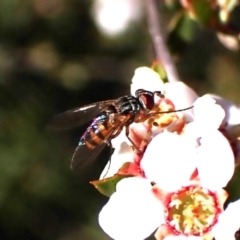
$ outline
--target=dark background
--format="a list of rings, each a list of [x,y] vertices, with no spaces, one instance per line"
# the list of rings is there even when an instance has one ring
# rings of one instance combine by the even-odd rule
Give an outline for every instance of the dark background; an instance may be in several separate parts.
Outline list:
[[[90,14],[93,1],[72,0],[0,0],[0,7],[0,238],[12,240],[36,240],[57,239],[64,240],[83,239],[90,240],[94,239],[103,240],[109,239],[102,231],[98,224],[97,216],[107,199],[96,191],[88,182],[97,178],[109,156],[107,148],[99,157],[96,164],[86,167],[82,172],[73,172],[69,167],[72,155],[80,137],[86,127],[64,132],[52,132],[46,129],[47,122],[55,115],[66,110],[89,103],[118,97],[124,94],[129,94],[130,82],[136,68],[144,65],[151,66],[154,56],[144,14],[127,28],[122,34],[115,36],[106,36],[97,28]],[[179,41],[171,41],[170,49],[174,49],[174,59],[182,79],[197,91],[199,95],[209,92],[213,92],[239,103],[239,87],[240,61],[239,52],[232,52],[223,47],[218,41],[213,31],[201,28],[196,23],[194,35],[186,28],[185,38],[187,41],[183,44]],[[165,8],[161,8],[162,22],[166,32],[172,13]]]

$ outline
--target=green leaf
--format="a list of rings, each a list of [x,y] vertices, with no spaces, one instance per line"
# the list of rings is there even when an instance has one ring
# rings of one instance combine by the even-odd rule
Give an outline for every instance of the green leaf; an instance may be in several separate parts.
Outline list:
[[[157,73],[164,82],[167,82],[167,77],[166,72],[162,64],[158,61],[154,61],[151,68]]]
[[[103,179],[99,180],[91,181],[90,183],[95,186],[96,189],[101,193],[106,196],[110,197],[116,190],[116,186],[118,182],[125,178],[137,176],[143,176],[144,174],[139,165],[135,163],[131,162],[125,162],[115,175],[108,178]]]
[[[182,11],[174,15],[174,16],[171,20],[169,26],[168,45],[172,53],[178,55],[184,52],[189,42],[192,42],[196,33],[197,32],[199,27],[198,26],[197,22],[184,12]]]
[[[134,176],[132,175],[119,175],[117,174],[111,177],[100,180],[91,181],[90,183],[101,193],[106,196],[109,197],[116,191],[116,186],[118,182],[125,178],[132,177]]]
[[[206,27],[209,27],[216,24],[218,21],[218,13],[217,9],[213,9],[211,8],[211,4],[209,1],[203,0],[193,0],[192,3],[192,7],[194,11],[195,19],[201,24]]]

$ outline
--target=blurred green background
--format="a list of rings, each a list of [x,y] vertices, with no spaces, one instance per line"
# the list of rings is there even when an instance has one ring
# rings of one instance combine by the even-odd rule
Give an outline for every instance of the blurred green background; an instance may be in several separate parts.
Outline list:
[[[129,0],[132,5],[127,16],[116,7],[105,12],[105,23],[113,23],[108,31],[96,23],[103,7],[99,7],[97,1],[81,0],[0,0],[0,239],[17,240],[35,240],[56,239],[63,240],[84,239],[89,240],[96,239],[105,240],[109,239],[98,225],[97,215],[108,199],[101,195],[88,182],[97,178],[109,156],[108,148],[99,156],[96,164],[86,167],[83,171],[73,172],[69,167],[72,155],[80,137],[86,127],[64,132],[52,132],[46,129],[46,125],[53,116],[66,110],[89,103],[118,97],[129,92],[130,81],[136,68],[144,65],[151,66],[154,56],[141,1]],[[214,92],[240,104],[239,91],[240,60],[239,52],[231,52],[220,44],[213,31],[201,28],[192,22],[188,22],[181,33],[182,39],[172,34],[168,45],[173,51],[177,66],[182,79],[201,94]],[[168,25],[173,12],[161,7],[162,24],[167,34]],[[119,18],[114,26],[115,18]]]

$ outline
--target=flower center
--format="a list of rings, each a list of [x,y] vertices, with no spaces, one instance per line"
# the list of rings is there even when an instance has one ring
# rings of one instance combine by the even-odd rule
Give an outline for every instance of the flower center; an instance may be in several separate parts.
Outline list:
[[[196,186],[188,186],[179,191],[174,193],[170,196],[170,200],[168,205],[167,220],[168,224],[173,230],[176,234],[180,233],[180,234],[201,236],[203,234],[209,231],[212,226],[216,223],[217,217],[220,212],[216,195],[212,192],[206,189]]]

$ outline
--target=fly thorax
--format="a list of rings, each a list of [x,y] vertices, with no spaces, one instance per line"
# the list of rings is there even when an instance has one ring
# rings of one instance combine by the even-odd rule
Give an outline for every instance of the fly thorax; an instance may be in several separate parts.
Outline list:
[[[111,105],[107,107],[104,111],[105,114],[107,115],[115,113],[117,113],[117,110],[115,106]]]
[[[115,106],[116,109],[119,114],[129,114],[129,113],[134,115],[135,114],[141,109],[141,107],[139,103],[138,99],[132,96],[124,96],[122,97],[121,97],[116,101]]]

